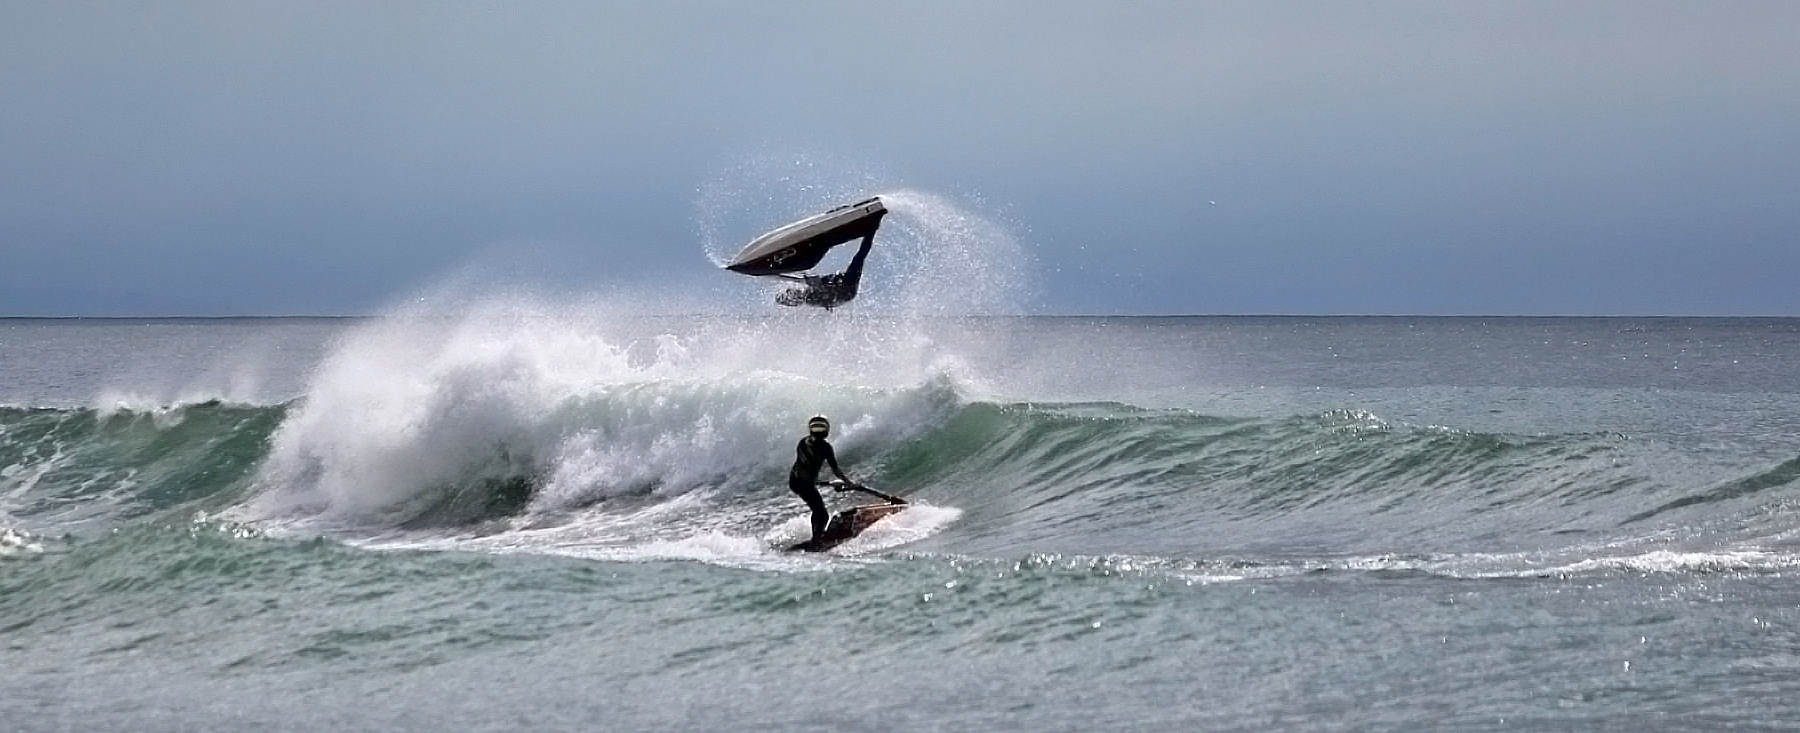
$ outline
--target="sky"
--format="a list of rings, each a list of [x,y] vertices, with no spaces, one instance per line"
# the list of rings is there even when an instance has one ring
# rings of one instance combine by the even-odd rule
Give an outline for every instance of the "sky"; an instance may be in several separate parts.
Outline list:
[[[414,290],[490,268],[566,290],[681,291],[684,305],[739,285],[707,259],[705,236],[753,237],[757,230],[715,232],[719,186],[760,192],[759,206],[782,211],[809,185],[848,180],[942,196],[1005,225],[1026,255],[1032,283],[1028,312],[1070,314],[1800,315],[1800,2],[1063,2],[1052,0],[825,2],[351,2],[0,2],[0,316],[317,315],[377,313]]]

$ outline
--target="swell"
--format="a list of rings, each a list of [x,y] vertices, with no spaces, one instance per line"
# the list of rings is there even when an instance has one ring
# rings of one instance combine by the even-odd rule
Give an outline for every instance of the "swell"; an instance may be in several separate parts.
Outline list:
[[[68,531],[96,522],[101,524],[175,510],[219,508],[240,499],[257,464],[266,454],[268,439],[287,413],[286,406],[248,406],[210,402],[150,411],[0,408],[0,511],[41,528]]]
[[[1800,460],[1704,480],[1664,473],[1655,459],[1671,446],[1646,445],[1615,434],[1508,435],[1392,424],[1368,413],[1340,411],[1273,419],[1223,417],[1110,403],[1010,404],[965,400],[947,379],[890,391],[841,389],[823,398],[841,407],[839,451],[850,470],[883,489],[965,512],[960,522],[920,546],[959,552],[1126,552],[1170,556],[1263,550],[1309,553],[1494,549],[1574,534],[1623,536],[1658,531],[1658,517],[1696,526],[1794,498]],[[796,511],[779,485],[799,414],[778,407],[793,402],[794,384],[750,378],[736,382],[646,381],[571,396],[540,412],[495,421],[490,410],[449,409],[396,435],[368,432],[342,442],[344,419],[295,422],[300,405],[253,407],[212,402],[149,412],[0,408],[0,510],[40,535],[103,527],[140,517],[226,510],[240,520],[329,515],[352,526],[427,529],[557,514],[597,514],[701,500],[665,514],[656,536],[679,536],[737,512],[758,521]],[[333,471],[350,504],[313,506],[321,477]]]
[[[1006,476],[993,490],[1031,493],[1033,506],[1088,493],[1141,498],[1176,493],[1212,495],[1214,507],[1248,518],[1278,515],[1326,505],[1356,505],[1373,514],[1397,510],[1449,486],[1460,489],[1454,500],[1483,508],[1498,508],[1525,501],[1550,499],[1571,500],[1625,490],[1641,477],[1609,470],[1625,439],[1611,435],[1512,436],[1390,424],[1367,412],[1339,411],[1277,419],[1229,418],[1110,404],[969,404],[941,429],[893,452],[886,465],[904,483],[951,480],[952,475],[980,471],[985,477]]]
[[[1668,501],[1654,508],[1628,517],[1625,523],[1633,523],[1651,519],[1682,508],[1714,504],[1757,495],[1772,490],[1790,486],[1800,479],[1800,457],[1796,457],[1762,471],[1739,478],[1728,480],[1718,485]]]
[[[1391,424],[1369,413],[1339,411],[1274,419],[1228,418],[1109,404],[974,404],[968,405],[941,428],[888,456],[885,479],[967,510],[960,537],[964,545],[999,550],[1012,544],[1052,550],[1176,553],[1229,551],[1254,546],[1303,552],[1365,551],[1397,546],[1412,548],[1514,547],[1521,543],[1558,542],[1561,534],[1633,533],[1626,525],[1675,508],[1747,497],[1760,501],[1783,496],[1799,477],[1796,459],[1767,470],[1695,483],[1704,472],[1666,471],[1671,447],[1641,443],[1617,434],[1510,435]],[[1745,510],[1740,504],[1720,504],[1718,512]]]

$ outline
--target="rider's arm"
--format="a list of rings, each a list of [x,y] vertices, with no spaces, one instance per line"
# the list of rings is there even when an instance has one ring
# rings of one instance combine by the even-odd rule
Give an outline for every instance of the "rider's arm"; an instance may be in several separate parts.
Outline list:
[[[854,483],[840,468],[835,457],[835,452],[829,443],[824,443],[824,456],[833,473],[840,479],[847,483]]]

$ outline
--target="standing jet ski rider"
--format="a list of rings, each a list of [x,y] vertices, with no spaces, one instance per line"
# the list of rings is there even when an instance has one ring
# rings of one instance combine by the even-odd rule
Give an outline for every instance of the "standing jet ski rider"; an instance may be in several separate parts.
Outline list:
[[[812,417],[808,424],[808,435],[799,440],[796,449],[796,459],[789,476],[789,488],[801,497],[811,511],[812,540],[817,541],[824,535],[829,519],[829,513],[817,488],[817,477],[823,465],[828,464],[833,474],[848,485],[855,483],[842,472],[836,460],[833,448],[827,440],[830,433],[830,424],[827,418],[821,415]]]

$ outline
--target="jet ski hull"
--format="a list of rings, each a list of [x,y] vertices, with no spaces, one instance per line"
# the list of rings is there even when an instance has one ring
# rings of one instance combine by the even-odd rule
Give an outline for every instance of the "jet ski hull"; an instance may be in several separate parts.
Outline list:
[[[797,273],[816,267],[831,248],[846,242],[873,235],[887,211],[877,196],[858,203],[840,207],[775,229],[752,240],[725,268],[746,275],[761,276]]]

